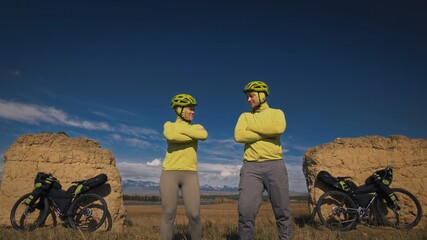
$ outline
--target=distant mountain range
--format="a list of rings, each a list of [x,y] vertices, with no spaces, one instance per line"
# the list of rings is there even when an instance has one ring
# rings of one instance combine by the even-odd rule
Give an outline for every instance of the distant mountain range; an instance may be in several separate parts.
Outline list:
[[[134,195],[132,194],[141,195],[159,195],[159,184],[151,181],[133,180],[123,180],[122,184],[123,188],[123,194]],[[237,195],[238,193],[238,186],[234,187],[225,185],[221,186],[211,186],[206,184],[199,187],[203,195],[204,194],[213,194],[224,195],[228,194]],[[301,192],[290,192],[290,196],[302,196],[307,195],[307,193]]]
[[[159,183],[156,183],[151,181],[123,180],[122,185],[124,194],[138,194],[159,192]],[[206,184],[200,187],[201,192],[208,192],[229,193],[233,193],[237,194],[238,192],[238,188],[225,185],[223,186],[211,186]]]

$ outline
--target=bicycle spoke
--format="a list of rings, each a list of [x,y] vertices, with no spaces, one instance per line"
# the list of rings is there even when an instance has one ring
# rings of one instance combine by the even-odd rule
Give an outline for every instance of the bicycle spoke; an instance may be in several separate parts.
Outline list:
[[[392,190],[399,200],[399,210],[396,210],[395,206],[391,206],[386,203],[384,199],[379,199],[377,203],[377,207],[383,222],[387,225],[397,228],[407,229],[416,226],[419,222],[421,218],[422,214],[422,209],[420,204],[416,197],[409,192],[403,189],[396,188]]]
[[[32,230],[42,224],[46,218],[48,213],[48,205],[47,200],[43,199],[44,200],[38,200],[31,209],[24,203],[27,198],[30,194],[26,194],[17,201],[12,208],[10,216],[10,221],[13,227],[18,230]]]
[[[344,231],[349,230],[356,224],[357,214],[354,210],[356,205],[355,204],[350,197],[343,193],[335,191],[331,191],[322,195],[319,199],[317,206],[317,212],[321,221],[327,227],[331,229]]]
[[[74,201],[71,207],[71,214],[69,215],[70,223],[73,228],[78,228],[84,231],[93,231],[99,228],[104,222],[106,218],[107,214],[107,206],[105,200],[99,196],[94,194],[89,194],[81,196]]]

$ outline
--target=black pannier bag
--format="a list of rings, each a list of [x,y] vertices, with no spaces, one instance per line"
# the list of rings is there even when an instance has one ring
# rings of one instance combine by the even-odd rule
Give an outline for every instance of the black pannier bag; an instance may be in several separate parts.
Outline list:
[[[393,177],[393,171],[391,168],[387,167],[387,168],[380,170],[379,170],[375,172],[369,177],[365,180],[365,184],[367,185],[369,184],[381,182],[384,185],[388,186],[392,183]]]
[[[28,197],[25,201],[25,204],[31,207],[33,207],[33,206],[37,200],[41,197],[43,193],[43,189],[39,188],[35,188]]]
[[[75,185],[71,186],[67,191],[69,193],[76,195],[83,193],[91,189],[93,189],[102,185],[108,181],[108,178],[106,174],[100,174],[98,175],[85,181],[77,185]]]
[[[61,189],[58,189],[52,188],[49,193],[49,195],[50,195],[62,214],[65,214],[69,207],[72,199],[73,198],[73,194],[67,192]]]
[[[50,173],[38,172],[34,180],[34,188],[32,192],[26,200],[25,202],[28,206],[32,207],[37,200],[44,194],[48,193],[51,189],[61,189],[62,187],[58,180],[54,177]]]
[[[387,167],[387,168],[374,172],[370,177],[366,179],[365,184],[373,185],[377,188],[377,193],[385,199],[389,207],[395,208],[398,210],[400,209],[399,204],[399,200],[397,197],[390,188],[389,186],[392,182],[393,178],[393,172],[391,168]]]
[[[355,200],[356,199],[360,206],[365,207],[368,205],[376,191],[376,187],[373,185],[361,185],[363,186],[359,186],[353,193],[354,193]]]
[[[322,182],[329,186],[345,192],[351,192],[358,188],[357,187],[355,183],[349,180],[344,180],[338,177],[338,178],[333,177],[329,172],[323,170],[318,173],[317,178]]]
[[[369,193],[363,193],[365,194],[361,194],[355,195],[355,197],[357,201],[360,206],[365,208],[369,204],[373,197],[373,195]]]
[[[34,187],[37,188],[41,188],[44,190],[48,190],[52,188],[61,189],[62,187],[58,180],[51,174],[50,173],[38,172],[35,178],[34,183]]]

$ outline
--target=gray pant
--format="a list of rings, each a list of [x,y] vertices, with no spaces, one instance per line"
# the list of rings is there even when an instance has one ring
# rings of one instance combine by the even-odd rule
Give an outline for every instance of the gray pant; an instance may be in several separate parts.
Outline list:
[[[160,179],[160,191],[162,207],[162,217],[160,229],[161,237],[162,240],[170,240],[173,236],[173,227],[176,214],[177,202],[179,188],[181,189],[187,216],[189,220],[189,225],[191,237],[192,240],[197,240],[202,238],[202,226],[200,216],[200,189],[198,177],[198,173],[194,171],[167,171],[163,170]]]
[[[239,195],[239,206],[238,204],[239,220],[238,225],[239,229],[240,239],[245,240],[254,239],[255,219],[262,201],[262,194],[265,189],[268,193],[269,197],[275,217],[278,231],[279,239],[293,239],[293,226],[291,217],[288,181],[288,177],[286,167],[283,160],[273,160],[275,161],[255,162],[244,162],[240,172]]]

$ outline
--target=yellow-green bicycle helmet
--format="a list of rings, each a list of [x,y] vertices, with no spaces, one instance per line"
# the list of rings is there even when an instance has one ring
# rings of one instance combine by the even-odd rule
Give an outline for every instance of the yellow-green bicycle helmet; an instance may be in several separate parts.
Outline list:
[[[196,106],[197,104],[197,100],[196,102],[195,98],[188,94],[178,94],[174,96],[171,101],[171,108],[180,107],[192,106]]]
[[[253,81],[252,81],[246,85],[243,91],[245,93],[249,91],[260,92],[265,92],[266,96],[270,95],[269,94],[269,90],[268,85],[264,82],[259,80],[255,80]]]

